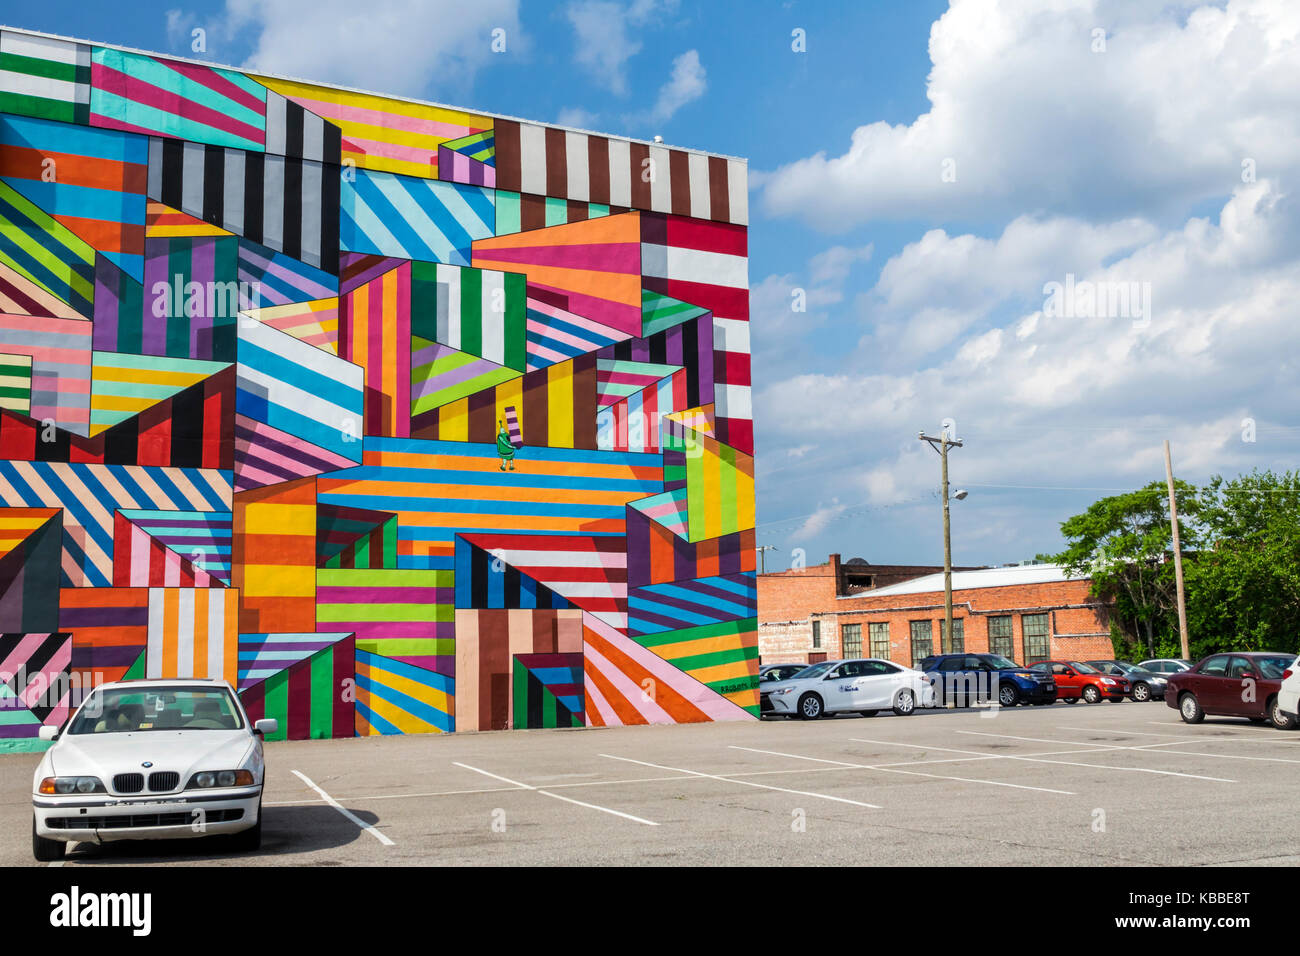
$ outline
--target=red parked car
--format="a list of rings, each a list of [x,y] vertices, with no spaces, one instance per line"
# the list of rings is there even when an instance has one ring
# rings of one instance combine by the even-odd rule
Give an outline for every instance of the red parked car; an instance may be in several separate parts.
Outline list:
[[[1272,652],[1234,652],[1207,656],[1191,669],[1169,676],[1165,703],[1177,709],[1185,723],[1200,723],[1206,715],[1241,717],[1260,723],[1268,720],[1281,729],[1290,729],[1295,726],[1295,719],[1282,713],[1277,706],[1277,697],[1285,672],[1295,660],[1295,655]]]
[[[1130,682],[1124,677],[1107,675],[1084,663],[1076,661],[1044,661],[1034,664],[1031,669],[1051,674],[1057,686],[1057,699],[1072,704],[1081,699],[1089,703],[1095,703],[1104,699],[1116,702],[1123,701],[1129,694],[1131,687]]]

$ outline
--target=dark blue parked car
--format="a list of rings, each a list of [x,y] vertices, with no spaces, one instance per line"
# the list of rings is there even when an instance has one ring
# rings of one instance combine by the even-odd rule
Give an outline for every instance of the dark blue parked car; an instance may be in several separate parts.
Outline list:
[[[926,657],[919,668],[926,673],[935,689],[938,706],[954,705],[961,707],[996,699],[1002,707],[1010,707],[1020,703],[1042,705],[1055,703],[1057,690],[1051,675],[1032,671],[1001,655],[986,653],[954,653]]]

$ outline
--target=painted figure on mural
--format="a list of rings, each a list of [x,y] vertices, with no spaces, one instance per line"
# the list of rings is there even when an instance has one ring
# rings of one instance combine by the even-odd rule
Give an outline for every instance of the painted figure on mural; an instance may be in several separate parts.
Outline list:
[[[512,443],[504,421],[499,420],[499,431],[497,437],[497,448],[501,461],[500,470],[507,470],[507,462],[510,470],[514,470],[514,464],[513,460],[516,450]]]

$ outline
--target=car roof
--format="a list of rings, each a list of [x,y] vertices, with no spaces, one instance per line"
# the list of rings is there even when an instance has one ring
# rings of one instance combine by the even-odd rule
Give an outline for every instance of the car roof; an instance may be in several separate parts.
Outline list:
[[[140,678],[125,680],[100,683],[95,689],[110,689],[123,688],[146,689],[151,686],[166,687],[186,686],[211,688],[218,687],[233,689],[229,682],[223,679],[205,678]]]

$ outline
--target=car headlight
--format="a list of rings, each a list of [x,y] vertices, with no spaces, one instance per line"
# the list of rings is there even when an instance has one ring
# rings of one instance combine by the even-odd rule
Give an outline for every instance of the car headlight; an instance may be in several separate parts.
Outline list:
[[[89,776],[61,776],[44,778],[38,788],[38,793],[65,795],[76,793],[85,794],[106,792],[104,785],[98,778]]]
[[[1100,679],[1100,682],[1105,685],[1115,685],[1116,681],[1113,679],[1104,677]]]
[[[191,778],[187,789],[203,789],[217,787],[247,786],[255,783],[252,773],[247,770],[223,770],[221,771],[207,771],[194,774]]]
[[[772,692],[776,695],[782,695],[787,694],[792,692],[796,689],[792,687],[787,687]]]
[[[1167,684],[1167,678],[1159,677],[1161,678],[1153,678],[1150,682],[1154,684]]]
[[[1032,680],[1035,678],[1034,674],[1026,672],[1017,672],[1012,676],[1022,679],[1028,680]]]

